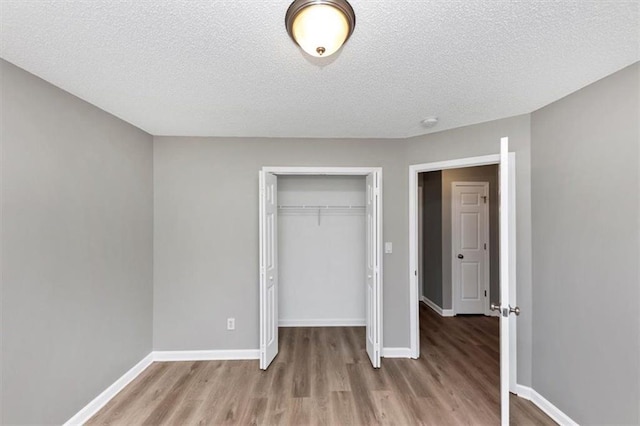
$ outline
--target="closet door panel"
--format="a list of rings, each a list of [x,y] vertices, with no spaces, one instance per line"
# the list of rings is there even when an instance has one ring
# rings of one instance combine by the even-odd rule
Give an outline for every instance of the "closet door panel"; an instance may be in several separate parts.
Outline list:
[[[380,332],[379,321],[380,311],[379,276],[378,237],[379,228],[378,223],[379,205],[378,201],[379,193],[378,173],[370,173],[366,179],[366,221],[367,225],[366,234],[366,329],[367,342],[366,340],[367,353],[374,368],[380,368]]]
[[[261,172],[260,177],[260,285],[260,369],[266,369],[277,355],[278,351],[278,266],[277,226],[278,222],[277,217],[278,212],[277,197],[277,178],[274,174]]]

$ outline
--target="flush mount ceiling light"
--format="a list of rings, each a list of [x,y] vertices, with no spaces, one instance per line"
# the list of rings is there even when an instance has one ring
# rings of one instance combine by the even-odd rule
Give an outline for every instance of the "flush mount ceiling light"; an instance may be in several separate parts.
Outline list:
[[[286,13],[285,20],[286,29],[291,38],[308,54],[318,57],[326,57],[336,52],[343,45],[353,32],[355,25],[355,14],[350,4],[345,0],[295,0],[289,7]]]

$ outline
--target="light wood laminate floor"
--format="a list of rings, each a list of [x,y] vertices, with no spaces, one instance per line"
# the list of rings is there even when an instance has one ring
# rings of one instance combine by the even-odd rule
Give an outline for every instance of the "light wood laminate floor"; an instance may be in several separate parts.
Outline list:
[[[174,425],[207,424],[369,425],[382,424],[412,425],[417,424],[444,425],[457,424],[480,425],[499,424],[499,327],[497,319],[481,316],[442,318],[421,303],[420,314],[421,342],[421,358],[417,360],[383,358],[381,370],[373,369],[366,354],[364,328],[353,327],[335,328],[280,328],[280,353],[266,372],[260,371],[256,361],[155,362],[95,415],[87,424],[150,425],[170,424]],[[551,425],[555,423],[530,402],[511,395],[511,424]]]

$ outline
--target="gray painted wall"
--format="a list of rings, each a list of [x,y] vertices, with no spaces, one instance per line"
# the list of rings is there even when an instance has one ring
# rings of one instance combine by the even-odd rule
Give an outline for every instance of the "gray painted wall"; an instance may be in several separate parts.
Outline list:
[[[384,307],[384,345],[390,347],[407,347],[409,343],[408,326],[408,217],[407,171],[404,142],[395,140],[357,140],[259,139],[156,137],[154,141],[154,280],[154,349],[160,350],[235,349],[257,349],[259,343],[258,232],[258,172],[262,166],[383,166],[383,240],[393,242],[394,253],[384,255]],[[231,332],[226,330],[226,317],[236,317],[236,330]]]
[[[523,115],[412,138],[407,141],[407,164],[417,164],[483,155],[495,154],[499,152],[499,137],[510,136],[510,150],[515,152],[517,165],[516,176],[516,201],[517,239],[516,244],[517,258],[516,262],[517,272],[517,300],[522,312],[517,321],[518,332],[517,337],[518,383],[531,386],[531,332],[532,316],[531,299],[532,295],[531,280],[531,207],[530,187],[531,183],[530,168],[530,115]]]
[[[489,182],[489,195],[490,259],[490,302],[500,302],[499,283],[499,209],[498,186],[498,165],[493,165],[444,170],[442,174],[442,260],[441,266],[442,272],[442,308],[447,309],[452,309],[452,207],[452,182],[457,181],[469,181],[474,182],[478,181]]]
[[[443,287],[442,280],[442,171],[434,171],[420,174],[423,184],[423,207],[422,211],[423,217],[423,295],[442,308],[442,301],[443,297],[442,292]]]
[[[3,424],[59,424],[67,420],[152,350],[152,137],[138,129],[0,59],[1,84],[2,205],[2,380]]]
[[[639,175],[640,67],[637,63],[533,113],[531,121],[532,133],[532,190],[534,307],[533,328],[533,388],[580,424],[640,424],[640,335],[639,222]]]

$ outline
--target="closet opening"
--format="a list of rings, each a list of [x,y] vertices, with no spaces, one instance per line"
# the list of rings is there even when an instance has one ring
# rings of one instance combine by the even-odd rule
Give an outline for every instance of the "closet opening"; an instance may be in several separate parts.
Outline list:
[[[382,213],[381,168],[311,168],[265,167],[260,172],[260,364],[260,369],[266,369],[278,354],[280,327],[365,327],[364,333],[354,333],[365,338],[367,354],[374,368],[379,368],[382,337],[382,310],[381,219]],[[283,331],[283,337],[291,336],[293,331],[288,328]]]
[[[278,321],[279,327],[290,327],[365,326],[365,227],[365,190],[366,184],[364,176],[301,176],[291,175],[280,177],[278,183],[278,201],[279,301]]]

